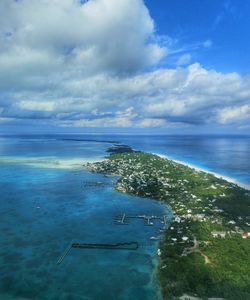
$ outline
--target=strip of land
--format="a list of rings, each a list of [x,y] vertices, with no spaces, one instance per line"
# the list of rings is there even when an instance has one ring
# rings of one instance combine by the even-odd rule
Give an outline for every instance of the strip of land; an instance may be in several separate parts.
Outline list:
[[[245,184],[234,179],[230,177],[216,173],[216,172],[209,171],[205,169],[200,168],[195,165],[182,161],[174,159],[165,155],[154,153],[156,155],[160,156],[160,157],[168,159],[183,165],[185,165],[189,167],[198,170],[196,171],[200,171],[208,173],[213,175],[218,178],[221,178],[231,183],[233,183],[248,190],[250,190],[250,186],[249,184]]]
[[[162,240],[159,245],[160,260],[158,273],[164,299],[182,299],[184,294],[205,299],[209,297],[229,299],[238,299],[245,300],[250,299],[250,192],[242,187],[213,175],[155,155],[141,152],[129,152],[131,153],[111,154],[105,161],[87,164],[90,171],[119,176],[115,186],[117,191],[144,197],[156,199],[170,206],[174,214],[173,222],[165,232]]]

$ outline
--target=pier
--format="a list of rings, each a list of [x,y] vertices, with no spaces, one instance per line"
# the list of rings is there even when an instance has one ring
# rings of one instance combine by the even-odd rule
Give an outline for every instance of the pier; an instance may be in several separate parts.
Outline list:
[[[130,219],[141,219],[143,220],[145,225],[147,226],[151,226],[155,225],[154,222],[156,220],[160,221],[165,227],[167,224],[167,216],[165,215],[161,216],[151,215],[130,215],[130,216],[123,213],[123,214],[115,216],[114,219],[115,224],[118,225],[128,225]]]
[[[64,259],[70,251],[72,247],[73,240],[72,240],[61,256],[58,260],[57,263],[57,264],[61,264]]]
[[[110,249],[129,250],[134,250],[138,249],[139,246],[137,242],[125,242],[123,243],[108,244],[104,244],[98,243],[99,244],[93,243],[72,243],[71,247],[74,248],[79,248],[84,249],[82,248],[95,249]]]
[[[92,182],[88,181],[90,182],[85,181],[87,182],[82,182],[81,185],[82,188],[95,188],[105,186],[108,184],[104,182]]]
[[[72,240],[68,246],[58,260],[56,264],[61,264],[67,255],[68,255],[72,248],[85,249],[97,249],[118,250],[136,250],[140,247],[152,247],[152,244],[140,244],[140,246],[138,242],[133,242],[111,243],[77,243]],[[144,221],[144,225],[148,226],[152,226],[156,225],[154,221],[158,221],[158,223],[164,224],[164,228],[166,226],[168,221],[166,215],[159,216],[155,215],[147,215],[143,214],[133,215],[127,215],[126,213],[122,213],[122,214],[114,216],[113,220],[116,225],[128,225],[130,220],[135,219],[140,219]],[[160,236],[152,236],[149,240],[156,240],[160,239]],[[159,231],[161,232],[164,230],[162,229]]]
[[[72,240],[58,260],[57,263],[58,265],[61,264],[72,248],[85,249],[98,249],[117,250],[136,250],[139,248],[139,244],[136,242],[132,242],[114,243],[115,244],[109,243],[73,243],[73,241]]]
[[[122,215],[115,216],[114,219],[114,223],[117,225],[128,225],[129,221],[129,216],[128,218],[124,212]]]

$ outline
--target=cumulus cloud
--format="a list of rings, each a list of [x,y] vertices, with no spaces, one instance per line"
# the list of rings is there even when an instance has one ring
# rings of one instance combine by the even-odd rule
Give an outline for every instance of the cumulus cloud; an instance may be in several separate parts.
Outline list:
[[[220,123],[224,124],[233,123],[238,122],[236,123],[247,121],[249,122],[250,120],[250,104],[246,104],[241,106],[227,107],[222,109],[218,111],[218,118]]]
[[[178,59],[178,68],[168,69],[161,68],[156,66],[168,51],[166,38],[158,37],[155,29],[154,22],[142,0],[90,0],[86,2],[74,0],[25,0],[19,1],[1,0],[0,5],[0,112],[1,122],[12,122],[16,120],[35,119],[43,125],[45,121],[57,126],[68,127],[165,127],[192,124],[233,124],[246,125],[249,120],[250,78],[234,73],[221,73],[214,70],[208,70],[197,63],[190,65],[191,54],[184,54]],[[212,47],[212,42],[208,40],[203,43],[203,47]]]
[[[106,71],[117,73],[133,72],[156,63],[164,56],[165,49],[156,43],[152,42],[154,35],[154,24],[147,9],[141,0],[90,0],[83,5],[77,0],[43,0],[33,1],[29,0],[17,1],[2,0],[0,6],[1,45],[0,56],[0,69],[6,74],[10,70],[20,71],[38,76],[43,73],[77,70],[83,73]]]
[[[119,128],[126,127],[137,127],[141,128],[150,127],[161,127],[165,124],[165,120],[153,118],[145,118],[138,116],[138,114],[134,112],[132,106],[124,111],[119,111],[113,114],[111,113],[95,113],[96,116],[99,116],[99,118],[86,119],[86,118],[75,120],[71,120],[61,121],[59,124],[64,127],[121,127]]]

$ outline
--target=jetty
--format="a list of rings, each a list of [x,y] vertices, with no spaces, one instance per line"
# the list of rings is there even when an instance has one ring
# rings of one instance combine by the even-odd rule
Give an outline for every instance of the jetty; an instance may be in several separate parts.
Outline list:
[[[130,250],[134,250],[138,249],[139,246],[137,242],[125,242],[121,243],[110,244],[94,243],[74,243],[70,246],[73,248],[81,248],[98,249],[111,249]]]
[[[61,264],[72,248],[85,249],[98,249],[117,250],[136,250],[139,248],[139,244],[136,242],[132,242],[112,243],[73,243],[73,241],[72,240],[65,250],[58,260],[57,263],[57,264]]]
[[[72,240],[61,256],[58,260],[57,263],[57,264],[61,264],[64,259],[70,251],[72,247],[73,240]]]
[[[129,220],[132,219],[143,219],[144,223],[144,225],[149,226],[153,226],[154,224],[154,220],[158,220],[159,221],[166,226],[167,224],[167,216],[165,215],[161,216],[153,215],[147,215],[143,214],[137,215],[126,215],[124,212],[123,214],[115,216],[114,219],[116,225],[125,225],[129,224]]]

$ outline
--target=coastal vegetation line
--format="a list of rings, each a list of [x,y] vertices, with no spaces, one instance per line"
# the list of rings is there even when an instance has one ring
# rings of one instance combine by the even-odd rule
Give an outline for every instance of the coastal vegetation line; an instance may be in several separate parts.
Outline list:
[[[172,225],[165,231],[160,243],[158,275],[164,299],[179,299],[185,294],[202,298],[216,297],[233,300],[237,299],[246,300],[250,298],[250,191],[215,176],[149,153],[138,152],[120,153],[116,151],[103,161],[87,164],[89,171],[119,176],[115,186],[117,191],[158,200],[171,207],[174,214]]]

